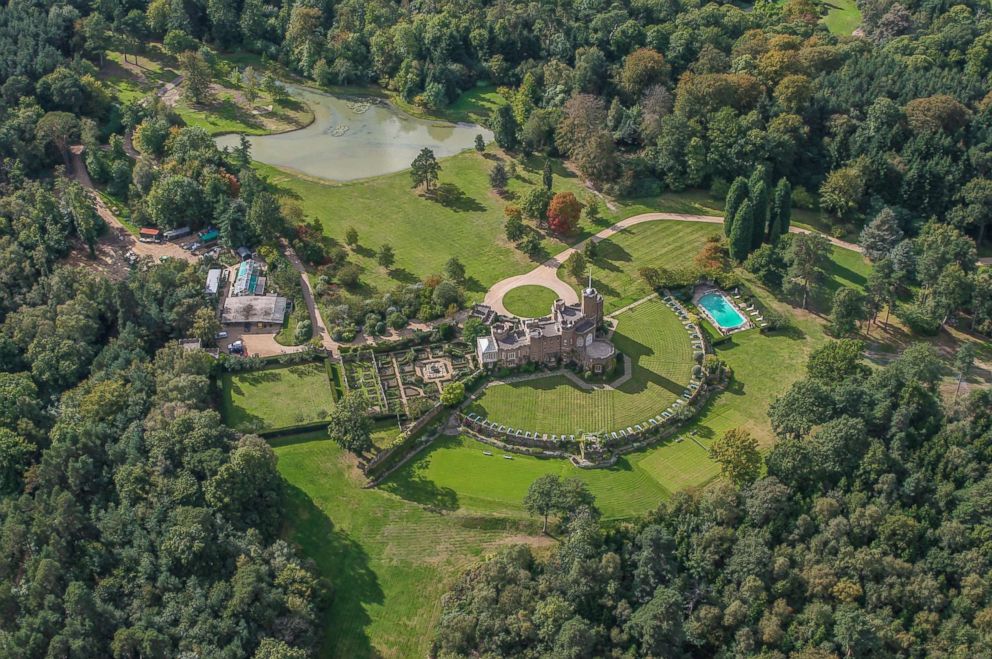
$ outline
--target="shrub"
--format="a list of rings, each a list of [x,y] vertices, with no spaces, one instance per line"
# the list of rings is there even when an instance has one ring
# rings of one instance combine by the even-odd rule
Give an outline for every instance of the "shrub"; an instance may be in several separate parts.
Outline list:
[[[904,322],[915,333],[927,336],[933,336],[937,334],[941,325],[940,319],[931,314],[929,310],[917,304],[901,304],[897,306],[895,313],[897,317]]]
[[[460,382],[449,382],[444,388],[440,396],[441,403],[449,407],[453,407],[458,405],[464,400],[465,394],[465,385]]]
[[[308,318],[299,321],[296,326],[294,332],[294,338],[297,343],[301,343],[309,339],[312,333],[312,326],[311,322]]]
[[[792,196],[792,203],[794,207],[805,209],[816,209],[816,199],[804,186],[797,186],[793,189]]]

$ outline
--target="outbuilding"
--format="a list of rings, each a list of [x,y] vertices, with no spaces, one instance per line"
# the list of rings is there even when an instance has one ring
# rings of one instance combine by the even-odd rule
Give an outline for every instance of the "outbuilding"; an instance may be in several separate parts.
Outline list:
[[[205,292],[209,295],[217,295],[220,287],[222,273],[222,269],[218,268],[208,270],[205,287]]]

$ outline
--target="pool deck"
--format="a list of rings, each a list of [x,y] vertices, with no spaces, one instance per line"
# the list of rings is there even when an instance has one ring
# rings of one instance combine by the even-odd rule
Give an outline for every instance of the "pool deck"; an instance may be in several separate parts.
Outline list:
[[[714,286],[708,285],[698,285],[695,290],[692,299],[693,303],[697,308],[721,334],[727,335],[756,327],[755,321],[759,322],[764,321],[759,312],[751,312],[742,308],[739,304],[737,304],[730,294]],[[699,303],[700,299],[707,294],[717,294],[722,296],[727,302],[740,316],[744,321],[741,325],[729,328],[725,327],[715,319],[709,310]]]

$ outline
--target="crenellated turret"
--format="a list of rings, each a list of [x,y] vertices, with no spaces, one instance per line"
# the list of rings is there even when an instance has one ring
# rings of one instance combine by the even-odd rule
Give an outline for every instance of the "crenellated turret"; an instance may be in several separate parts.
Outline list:
[[[583,290],[581,306],[582,315],[593,320],[597,326],[601,324],[603,320],[603,314],[604,302],[603,298],[592,285],[592,274],[590,273],[587,287]]]

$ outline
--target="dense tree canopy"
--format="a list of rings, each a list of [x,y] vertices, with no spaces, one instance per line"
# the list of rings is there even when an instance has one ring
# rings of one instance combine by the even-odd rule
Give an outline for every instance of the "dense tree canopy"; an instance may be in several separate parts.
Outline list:
[[[772,408],[775,426],[786,426],[782,413],[811,415],[800,433],[784,433],[766,458],[766,476],[747,466],[736,487],[727,481],[698,493],[678,493],[647,518],[604,530],[592,516],[579,514],[569,521],[565,536],[546,558],[537,558],[526,546],[506,549],[465,574],[448,595],[436,633],[435,649],[444,656],[790,656],[931,656],[955,652],[977,657],[991,652],[988,633],[992,602],[984,540],[988,519],[981,513],[989,486],[992,395],[978,390],[960,408],[944,409],[937,395],[938,374],[929,347],[916,347],[883,371],[829,378],[827,382],[799,381],[786,396],[791,404]],[[736,435],[724,448],[727,466],[749,464],[746,435]],[[815,387],[823,404],[802,407],[800,391]]]

